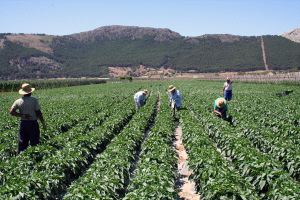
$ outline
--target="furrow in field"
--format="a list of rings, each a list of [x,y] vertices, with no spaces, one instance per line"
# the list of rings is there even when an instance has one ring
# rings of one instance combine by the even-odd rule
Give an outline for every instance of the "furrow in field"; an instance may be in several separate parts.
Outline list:
[[[86,173],[71,185],[68,189],[67,193],[64,197],[64,199],[104,199],[102,198],[111,199],[116,199],[121,198],[124,194],[130,174],[130,170],[135,158],[134,155],[143,140],[146,131],[149,127],[155,116],[157,103],[157,98],[151,96],[146,105],[140,109],[127,126],[122,131],[118,136],[113,139],[104,152],[97,157],[95,161],[86,172]]]

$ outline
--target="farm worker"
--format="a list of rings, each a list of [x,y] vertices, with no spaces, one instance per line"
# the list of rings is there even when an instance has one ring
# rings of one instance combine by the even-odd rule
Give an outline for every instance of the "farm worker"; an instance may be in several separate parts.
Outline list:
[[[230,101],[232,98],[232,86],[233,80],[232,82],[228,76],[227,79],[225,83],[224,82],[223,91],[225,100]]]
[[[182,106],[182,97],[179,90],[178,90],[172,85],[171,84],[168,88],[169,96],[169,101],[170,107],[171,105],[173,109],[173,106],[175,106],[175,107],[177,110],[181,108]],[[174,105],[172,105],[173,103]]]
[[[140,91],[136,93],[135,92],[134,99],[134,100],[136,107],[137,110],[141,108],[144,104],[145,105],[147,97],[148,91],[148,90],[145,89],[145,90]]]
[[[39,144],[40,134],[39,125],[37,119],[41,121],[44,129],[46,129],[46,125],[41,111],[39,103],[37,99],[31,96],[32,92],[36,89],[31,87],[28,83],[23,83],[19,92],[22,96],[22,97],[16,100],[13,104],[10,110],[10,114],[13,116],[20,117],[21,121],[20,122],[19,139],[18,146],[18,153],[23,152],[28,146],[30,140],[30,146],[34,146]]]
[[[227,114],[226,114],[228,109],[227,107],[227,103],[225,99],[221,97],[219,98],[217,98],[214,102],[214,109],[213,111],[217,116],[222,118],[225,119],[227,118]]]

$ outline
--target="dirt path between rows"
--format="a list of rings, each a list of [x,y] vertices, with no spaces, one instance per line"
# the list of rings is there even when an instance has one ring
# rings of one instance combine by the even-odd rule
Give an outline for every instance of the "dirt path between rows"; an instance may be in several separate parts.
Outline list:
[[[200,200],[200,195],[196,193],[195,184],[196,183],[188,179],[193,172],[189,169],[187,159],[188,161],[188,155],[184,146],[182,142],[182,129],[180,125],[176,127],[175,134],[175,143],[174,143],[178,157],[178,170],[179,178],[177,181],[177,187],[180,191],[178,195],[180,200]]]

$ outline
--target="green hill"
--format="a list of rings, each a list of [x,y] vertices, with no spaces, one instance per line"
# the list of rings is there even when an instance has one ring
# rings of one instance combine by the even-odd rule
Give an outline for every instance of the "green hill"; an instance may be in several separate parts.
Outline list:
[[[164,67],[182,71],[194,70],[200,72],[240,71],[261,70],[265,69],[262,56],[261,37],[250,37],[221,34],[217,35],[205,35],[197,37],[184,37],[179,34],[168,29],[160,29],[122,26],[108,26],[86,32],[64,36],[51,36],[43,34],[36,35],[22,34],[0,34],[0,77],[4,79],[27,78],[72,77],[91,76],[91,77],[102,76],[108,76],[108,67],[136,67],[142,64],[147,67],[156,68]],[[265,47],[266,59],[270,69],[281,70],[293,69],[300,70],[300,44],[287,39],[281,36],[263,36]]]

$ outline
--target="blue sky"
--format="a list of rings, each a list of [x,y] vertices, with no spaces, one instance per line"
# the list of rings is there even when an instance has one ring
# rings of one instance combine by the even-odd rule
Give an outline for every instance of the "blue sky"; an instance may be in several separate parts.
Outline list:
[[[281,34],[296,28],[300,28],[300,0],[0,0],[0,33],[43,33],[55,35],[63,35],[91,30],[101,26],[110,25],[126,25],[161,28],[168,28],[179,33],[184,36],[196,36],[204,34],[225,33],[240,35],[261,35],[270,34],[272,35]]]

